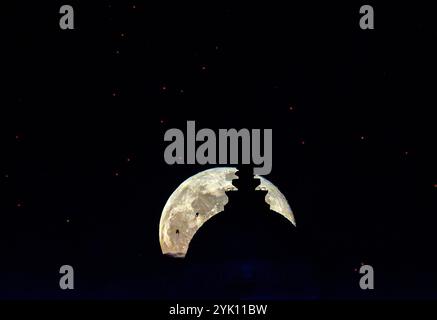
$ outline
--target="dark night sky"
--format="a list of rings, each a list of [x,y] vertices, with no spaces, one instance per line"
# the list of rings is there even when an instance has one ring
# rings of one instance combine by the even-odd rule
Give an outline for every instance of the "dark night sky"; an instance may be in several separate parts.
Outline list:
[[[268,178],[284,192],[296,216],[296,256],[290,255],[286,270],[312,279],[307,292],[269,294],[281,298],[408,297],[436,297],[437,278],[435,257],[437,200],[435,101],[436,50],[437,30],[432,11],[424,5],[399,6],[375,4],[375,31],[359,29],[359,9],[362,4],[309,4],[236,6],[218,2],[209,5],[163,4],[158,6],[138,1],[73,2],[76,29],[63,31],[58,26],[60,4],[20,3],[4,10],[7,14],[3,40],[2,94],[1,113],[0,203],[1,223],[0,298],[147,298],[184,297],[188,280],[174,292],[167,276],[182,269],[186,278],[203,273],[193,267],[172,265],[161,256],[158,238],[159,217],[167,199],[180,182],[209,166],[189,165],[168,166],[164,161],[164,132],[170,128],[185,128],[187,120],[196,120],[197,128],[273,128],[273,168]],[[70,263],[76,270],[76,290],[67,293],[58,289],[59,266]],[[357,289],[361,262],[375,266],[375,291],[364,293]],[[308,274],[309,269],[316,270],[317,280]],[[187,293],[196,297],[195,288]]]

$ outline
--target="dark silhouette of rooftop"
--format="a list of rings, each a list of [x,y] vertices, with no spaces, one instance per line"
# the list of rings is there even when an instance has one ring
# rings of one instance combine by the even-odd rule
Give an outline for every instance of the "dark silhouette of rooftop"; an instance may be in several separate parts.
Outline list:
[[[197,261],[220,261],[254,259],[286,259],[292,253],[293,239],[293,226],[288,220],[279,214],[270,210],[269,206],[265,201],[266,191],[254,190],[260,183],[259,179],[254,179],[252,166],[241,166],[237,173],[238,179],[233,180],[233,183],[239,190],[226,192],[229,199],[224,211],[212,217],[198,230],[191,241],[186,259]]]

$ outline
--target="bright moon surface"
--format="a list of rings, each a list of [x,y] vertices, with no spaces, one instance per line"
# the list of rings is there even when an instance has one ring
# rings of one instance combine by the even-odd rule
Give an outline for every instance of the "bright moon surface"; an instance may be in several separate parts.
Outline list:
[[[238,189],[232,184],[232,180],[238,179],[236,168],[228,167],[220,167],[203,171],[187,179],[175,190],[167,201],[165,205],[161,216],[159,228],[159,236],[161,248],[163,253],[174,257],[185,257],[191,240],[198,229],[209,219],[216,214],[223,211],[229,199],[224,191],[234,191]],[[260,179],[260,185],[255,189],[268,191],[266,198],[266,202],[270,205],[270,209],[279,213],[295,225],[294,217],[290,207],[284,195],[280,192],[276,186],[266,179],[259,176],[255,177]]]

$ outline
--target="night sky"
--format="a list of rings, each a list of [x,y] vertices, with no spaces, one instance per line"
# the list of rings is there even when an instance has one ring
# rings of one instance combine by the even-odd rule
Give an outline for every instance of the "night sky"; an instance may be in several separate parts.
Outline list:
[[[242,262],[225,264],[223,273],[254,283],[259,280],[239,271],[249,269],[264,275],[280,274],[290,286],[275,292],[274,279],[262,277],[253,292],[234,290],[234,297],[285,299],[336,299],[437,298],[436,250],[437,196],[436,108],[437,35],[436,20],[430,7],[411,3],[407,6],[375,4],[375,30],[359,29],[359,7],[366,3],[342,4],[291,3],[283,6],[264,3],[238,6],[219,1],[208,4],[151,4],[147,1],[74,1],[75,30],[59,29],[60,3],[18,3],[2,10],[6,15],[2,38],[2,70],[0,186],[0,299],[134,299],[199,298],[198,286],[189,285],[193,279],[218,286],[216,278],[200,265],[163,258],[158,239],[159,216],[171,192],[188,177],[212,166],[165,164],[163,135],[170,127],[185,130],[187,120],[195,120],[197,128],[273,128],[273,171],[267,176],[286,195],[297,221],[286,263]],[[360,265],[371,264],[375,271],[375,290],[362,291],[358,286]],[[75,290],[59,290],[59,268],[66,263],[75,269]],[[268,238],[276,230],[268,230],[256,236]]]

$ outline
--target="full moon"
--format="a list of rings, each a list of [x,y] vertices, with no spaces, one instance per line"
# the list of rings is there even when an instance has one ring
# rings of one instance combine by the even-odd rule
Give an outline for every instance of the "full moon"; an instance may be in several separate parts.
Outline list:
[[[185,257],[188,250],[190,241],[199,228],[209,219],[216,214],[222,211],[229,200],[225,192],[228,191],[235,191],[238,189],[232,184],[232,180],[238,179],[236,168],[228,167],[220,167],[203,171],[187,179],[175,190],[167,201],[162,212],[159,228],[159,238],[161,247],[163,254],[169,255],[175,257]],[[260,185],[255,189],[268,191],[265,200],[270,205],[270,209],[277,212],[285,217],[294,225],[296,225],[293,213],[285,197],[276,186],[266,179],[259,176],[254,177],[260,179]]]

